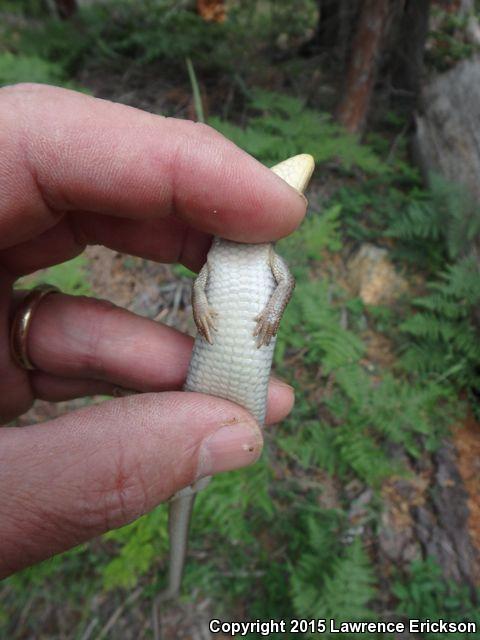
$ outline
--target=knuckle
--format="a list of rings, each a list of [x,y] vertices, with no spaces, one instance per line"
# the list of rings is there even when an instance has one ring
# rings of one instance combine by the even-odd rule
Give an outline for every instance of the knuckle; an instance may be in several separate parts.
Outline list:
[[[82,300],[82,313],[85,324],[84,338],[81,347],[80,357],[83,369],[88,373],[102,373],[104,369],[104,365],[101,346],[103,340],[108,338],[109,328],[114,317],[122,311],[112,303],[102,299],[90,298],[84,297]]]
[[[224,137],[220,133],[211,126],[207,124],[199,122],[193,122],[192,125],[194,133],[199,136],[209,138],[214,138],[219,139]]]

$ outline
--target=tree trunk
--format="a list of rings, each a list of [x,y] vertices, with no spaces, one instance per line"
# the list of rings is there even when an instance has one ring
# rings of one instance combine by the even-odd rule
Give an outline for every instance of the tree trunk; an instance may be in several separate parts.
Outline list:
[[[392,80],[392,88],[395,99],[399,98],[401,102],[406,102],[410,109],[415,106],[422,79],[425,43],[428,34],[429,20],[430,0],[406,0],[396,37],[392,39],[393,47],[389,66]]]
[[[480,55],[470,60],[464,60],[452,69],[436,78],[423,90],[421,98],[422,110],[416,117],[416,134],[413,144],[413,151],[427,184],[433,172],[441,175],[449,182],[458,184],[463,186],[462,219],[455,222],[456,234],[460,236],[462,243],[460,255],[474,257],[480,269],[480,236],[478,228],[480,200]],[[473,309],[473,321],[480,332],[480,306]]]
[[[319,49],[337,49],[337,51],[346,52],[360,9],[360,0],[318,0],[318,4],[319,16],[317,29],[314,37],[318,45]]]
[[[361,0],[317,0],[318,12],[318,21],[313,37],[301,47],[300,54],[308,56],[327,51],[332,53],[339,62],[344,66],[349,50],[349,46],[360,9]]]
[[[71,18],[78,10],[77,0],[54,0],[59,17],[64,20]]]
[[[449,181],[463,184],[479,204],[480,201],[480,56],[471,60],[465,60],[432,81],[423,91],[421,97],[421,110],[416,119],[416,129],[415,148],[420,165],[425,176],[433,171],[442,175]]]
[[[373,90],[384,37],[386,29],[390,6],[389,0],[365,0],[361,12],[353,42],[347,72],[345,88],[336,112],[337,119],[349,132],[357,134],[361,132],[365,124]]]

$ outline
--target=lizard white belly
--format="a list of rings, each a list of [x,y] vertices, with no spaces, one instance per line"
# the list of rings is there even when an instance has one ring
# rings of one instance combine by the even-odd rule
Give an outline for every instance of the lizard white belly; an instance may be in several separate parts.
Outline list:
[[[269,262],[270,244],[242,244],[216,238],[208,256],[209,278],[205,292],[210,306],[217,313],[216,322],[217,330],[212,333],[213,344],[209,344],[201,335],[197,335],[184,390],[206,393],[233,401],[248,409],[256,418],[262,427],[264,420],[269,376],[275,343],[273,338],[269,345],[258,348],[253,333],[256,326],[255,317],[262,312],[270,298],[276,285]]]

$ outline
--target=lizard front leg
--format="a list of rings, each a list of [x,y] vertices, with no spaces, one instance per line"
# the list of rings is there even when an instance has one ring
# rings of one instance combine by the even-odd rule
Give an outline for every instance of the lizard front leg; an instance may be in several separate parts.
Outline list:
[[[194,281],[192,292],[192,299],[193,317],[199,333],[211,344],[213,344],[212,334],[217,328],[215,323],[215,319],[218,315],[216,311],[209,306],[208,300],[206,294],[206,287],[209,275],[208,259]]]
[[[269,253],[269,263],[275,280],[277,285],[267,304],[263,310],[255,319],[257,324],[253,334],[257,339],[257,348],[268,345],[277,332],[281,320],[286,307],[292,295],[295,285],[295,281],[284,259],[276,253],[272,246]]]

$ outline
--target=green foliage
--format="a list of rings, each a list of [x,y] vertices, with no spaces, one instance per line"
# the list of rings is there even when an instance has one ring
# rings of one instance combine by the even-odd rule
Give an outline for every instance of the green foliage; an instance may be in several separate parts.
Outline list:
[[[434,375],[436,379],[449,379],[458,385],[478,387],[480,380],[480,356],[478,319],[478,311],[480,303],[480,268],[477,256],[477,244],[480,237],[480,208],[465,188],[450,183],[437,176],[432,176],[430,190],[408,204],[400,216],[388,225],[387,234],[400,240],[418,254],[426,247],[430,247],[430,255],[436,254],[437,260],[430,262],[436,273],[428,283],[426,294],[412,300],[413,313],[407,317],[399,327],[404,335],[403,365],[408,370],[423,374]]]
[[[44,0],[2,0],[2,12],[12,14],[18,14],[36,18],[41,18],[46,16],[46,4]]]
[[[403,370],[437,381],[447,381],[461,387],[478,387],[480,380],[480,357],[478,317],[480,301],[479,268],[477,255],[480,232],[480,208],[464,188],[432,175],[430,190],[419,189],[415,180],[402,190],[388,179],[386,186],[366,185],[358,192],[343,188],[334,199],[341,206],[342,222],[348,233],[356,239],[374,239],[381,235],[396,239],[394,254],[397,259],[406,260],[417,269],[421,265],[432,275],[424,295],[411,300],[412,308],[404,312],[403,321],[397,324],[395,331],[400,331]]]
[[[22,82],[55,83],[61,82],[62,76],[62,69],[60,65],[43,59],[37,56],[15,55],[8,51],[0,52],[0,86]]]
[[[412,456],[419,456],[424,448],[434,449],[443,435],[451,415],[452,394],[450,388],[432,380],[411,382],[388,373],[372,375],[362,364],[365,348],[359,335],[346,327],[349,305],[341,291],[326,279],[322,281],[302,278],[297,285],[295,294],[285,314],[277,343],[276,361],[280,371],[287,352],[303,352],[303,366],[313,369],[316,381],[315,386],[330,387],[330,391],[322,400],[324,418],[319,420],[317,404],[304,407],[288,421],[287,436],[279,436],[279,445],[287,455],[306,468],[319,468],[344,478],[354,475],[374,486],[394,471],[387,453],[388,443],[401,444]],[[297,233],[296,252],[304,261],[320,254],[318,246],[310,256],[305,248],[311,238],[307,225]],[[337,230],[334,226],[330,228],[330,236],[321,234],[321,246],[336,238]],[[321,215],[312,219],[313,223],[321,226]],[[349,307],[359,313],[358,304]]]
[[[77,19],[64,21],[53,18],[47,18],[40,22],[28,23],[8,36],[8,30],[6,41],[9,50],[15,53],[39,58],[55,66],[59,75],[63,78],[71,77],[80,67],[90,48],[94,47],[95,41],[99,50],[103,46],[95,29],[84,24],[83,11],[80,25]],[[91,11],[97,11],[92,6]],[[88,23],[86,16],[84,21]]]
[[[413,300],[415,313],[404,321],[400,327],[407,339],[403,361],[406,368],[422,373],[435,374],[437,378],[450,378],[463,387],[467,386],[480,387],[480,346],[477,315],[480,304],[480,268],[476,258],[471,256],[463,259],[452,265],[448,266],[438,279],[430,283],[427,295]]]
[[[354,168],[373,174],[383,174],[389,169],[372,151],[369,147],[359,144],[353,135],[348,134],[338,125],[334,123],[329,115],[306,108],[301,100],[297,98],[273,92],[254,90],[250,97],[250,107],[256,115],[251,116],[246,127],[240,127],[216,118],[210,118],[209,123],[241,147],[266,164],[272,164],[299,153],[309,153],[314,156],[317,164],[334,163],[346,171],[350,171]]]
[[[8,45],[14,52],[18,49],[27,55],[38,56],[50,62],[54,62],[67,74],[72,74],[88,64],[102,65],[113,70],[125,69],[125,64],[140,67],[160,60],[171,62],[178,68],[187,56],[191,56],[208,67],[209,55],[224,44],[225,38],[221,36],[222,26],[214,24],[207,24],[193,11],[178,9],[172,0],[151,0],[140,3],[124,0],[116,2],[106,0],[82,7],[74,20],[62,21],[51,17],[35,23],[28,23],[8,39]]]
[[[118,552],[103,569],[103,581],[105,589],[110,589],[119,587],[128,588],[134,586],[140,577],[152,569],[155,565],[155,561],[165,555],[168,547],[167,536],[167,512],[165,507],[160,507],[119,530],[112,531],[105,535],[105,540],[116,541]]]
[[[73,295],[87,295],[91,294],[91,289],[86,276],[86,270],[87,262],[84,256],[80,255],[73,259],[61,264],[56,265],[27,277],[18,280],[16,286],[20,288],[32,288],[40,284],[47,283],[58,287],[62,292]]]
[[[430,193],[420,186],[418,174],[401,168],[397,171],[397,164],[394,171],[386,176],[360,181],[353,187],[347,186],[341,187],[331,201],[341,207],[341,215],[342,231],[347,237],[357,241],[381,242],[385,237],[398,240],[392,248],[392,256],[400,261],[426,269],[436,269],[445,261],[445,249],[442,242],[438,241],[442,228],[442,223],[436,219],[437,211],[431,201],[432,197]]]
[[[172,266],[172,270],[175,275],[179,278],[186,277],[190,279],[194,279],[195,278],[197,274],[189,269],[183,265],[179,264],[176,264]]]
[[[312,210],[311,215],[307,217],[297,231],[278,243],[279,252],[287,260],[291,270],[298,280],[306,277],[306,269],[310,262],[321,259],[326,251],[335,252],[341,249],[340,228],[340,222],[341,206],[333,205],[320,212]]]
[[[192,564],[186,568],[186,585],[216,592],[220,595],[226,588],[234,595],[247,589],[250,582],[249,572],[254,570],[254,566],[262,556],[262,550],[257,537],[260,528],[273,526],[275,515],[275,508],[269,490],[272,477],[272,473],[267,454],[251,469],[220,475],[214,478],[210,488],[199,495],[196,504],[197,516],[192,523],[192,534],[193,546],[199,543],[201,547],[205,547],[204,536],[210,536],[209,546],[222,548],[226,553],[216,562],[205,564]],[[221,573],[227,573],[226,577],[222,580]],[[237,577],[241,581],[234,585]]]
[[[428,240],[434,243],[444,242],[449,258],[454,259],[466,254],[480,234],[480,208],[473,198],[464,187],[447,181],[436,175],[431,175],[431,187],[429,191],[415,194],[398,217],[392,220],[387,230],[387,235],[400,239],[408,243],[414,242],[423,247]]]
[[[414,385],[385,373],[381,382],[374,382],[360,365],[352,365],[341,370],[335,377],[336,384],[324,405],[328,411],[322,421],[314,418],[315,411],[314,407],[292,417],[285,427],[286,435],[279,436],[278,443],[285,453],[305,468],[325,470],[346,480],[353,475],[374,486],[393,473],[401,473],[402,469],[391,461],[388,454],[388,445],[394,443],[402,445],[412,456],[419,457],[425,449],[434,450],[445,433],[449,422],[453,417],[452,404],[454,400],[448,388],[432,382],[418,383]]]
[[[251,62],[260,50],[276,50],[278,36],[289,39],[304,34],[306,29],[314,26],[316,18],[315,0],[297,0],[293,3],[285,0],[237,3],[228,8],[228,20],[223,23],[207,22],[194,11],[190,3],[180,3],[176,0],[146,0],[142,2],[131,0],[101,0],[81,7],[74,20],[63,21],[53,18],[46,18],[34,24],[26,25],[20,30],[20,38],[9,38],[9,46],[18,48],[28,55],[37,55],[47,60],[57,62],[67,73],[72,74],[83,68],[102,68],[117,71],[144,72],[147,67],[160,67],[159,75],[177,77],[179,72],[185,73],[184,61],[187,56],[195,61],[196,68],[202,72],[237,75],[250,72]]]
[[[176,66],[183,64],[184,59],[189,56],[203,67],[209,68],[209,57],[224,44],[223,30],[222,25],[205,23],[195,12],[187,10],[178,10],[176,3],[169,0],[151,0],[143,3],[134,3],[129,1],[100,3],[94,9],[84,13],[86,30],[92,39],[95,53],[102,59],[109,58],[112,65],[124,64],[125,59],[134,60],[137,66],[148,64],[159,60],[172,62]]]
[[[435,28],[430,31],[429,36],[429,45],[426,49],[425,62],[437,71],[444,72],[462,60],[471,57],[479,51],[480,47],[476,44],[467,41],[466,35],[467,27],[470,15],[462,12],[456,12],[446,11],[438,6],[434,9],[435,21]]]
[[[375,579],[373,570],[360,541],[356,540],[339,553],[339,549],[332,549],[331,535],[327,537],[319,528],[319,521],[311,519],[310,544],[300,557],[292,582],[292,594],[295,608],[301,618],[310,619],[335,619],[337,623],[341,621],[368,620],[374,618],[369,602],[375,595]],[[326,632],[325,638],[335,637]],[[342,637],[355,637],[359,634],[348,635]]]
[[[464,621],[475,622],[478,628],[480,624],[480,612],[477,606],[472,603],[468,587],[443,578],[438,564],[430,558],[412,563],[407,574],[403,576],[398,575],[392,586],[392,591],[398,600],[396,608],[397,613],[405,619],[435,620],[442,619],[447,621],[458,622]],[[471,634],[457,633],[431,633],[421,636],[427,638],[434,638],[438,640],[451,638],[462,640],[471,637]]]
[[[332,289],[327,281],[300,282],[297,286],[295,297],[284,317],[282,331],[279,337],[278,354],[277,358],[281,360],[285,351],[286,345],[298,349],[306,345],[305,364],[311,364],[322,363],[322,370],[325,375],[330,373],[359,360],[363,351],[363,345],[358,336],[342,327],[337,310],[331,306]]]

